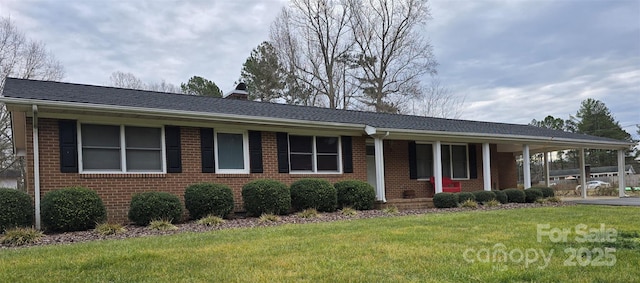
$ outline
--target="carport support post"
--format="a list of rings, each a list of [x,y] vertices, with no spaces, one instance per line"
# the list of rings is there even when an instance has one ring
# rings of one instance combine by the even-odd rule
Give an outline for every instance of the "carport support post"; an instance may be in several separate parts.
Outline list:
[[[489,143],[483,143],[482,146],[483,168],[483,180],[484,190],[487,191],[491,191],[491,175],[490,154],[490,148]]]
[[[386,203],[385,188],[384,160],[383,137],[376,136],[378,137],[374,137],[375,164],[376,170],[376,196],[377,200]]]
[[[550,186],[550,176],[549,169],[550,171],[549,160],[549,152],[544,152],[544,170],[545,186],[548,187]]]
[[[619,150],[617,151],[618,157],[618,175],[619,193],[619,197],[624,197],[625,195],[625,156],[624,150]]]
[[[434,187],[435,193],[442,193],[443,189],[442,182],[442,156],[441,143],[440,141],[436,141],[433,145],[433,156],[434,180],[435,182]]]
[[[579,158],[580,170],[580,182],[582,198],[585,199],[587,198],[587,188],[586,183],[587,175],[586,177],[585,158],[585,152],[584,148],[580,148]]]
[[[531,180],[530,159],[530,154],[529,145],[524,143],[523,148],[523,165],[524,185],[524,189],[529,189],[531,186]]]

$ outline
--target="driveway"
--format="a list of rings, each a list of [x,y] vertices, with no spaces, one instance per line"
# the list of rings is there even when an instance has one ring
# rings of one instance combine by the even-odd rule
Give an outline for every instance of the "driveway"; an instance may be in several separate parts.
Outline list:
[[[624,206],[640,206],[640,197],[627,197],[623,198],[612,198],[590,199],[582,199],[568,200],[568,202],[573,202],[578,204],[601,205]]]

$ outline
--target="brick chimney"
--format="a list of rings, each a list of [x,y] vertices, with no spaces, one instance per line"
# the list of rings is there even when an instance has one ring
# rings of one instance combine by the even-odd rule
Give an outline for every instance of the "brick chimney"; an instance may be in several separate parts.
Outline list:
[[[247,87],[245,83],[239,83],[234,90],[229,93],[224,97],[228,99],[244,100],[248,100],[248,96]]]

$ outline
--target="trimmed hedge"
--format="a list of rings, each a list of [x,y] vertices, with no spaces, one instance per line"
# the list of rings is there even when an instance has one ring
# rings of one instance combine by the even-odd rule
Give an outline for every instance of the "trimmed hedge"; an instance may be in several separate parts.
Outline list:
[[[511,203],[525,203],[526,201],[526,196],[523,190],[518,189],[514,188],[510,188],[512,189],[507,189],[502,191],[507,195],[508,202]]]
[[[148,225],[153,220],[168,220],[173,223],[180,222],[182,215],[182,206],[179,198],[175,195],[165,192],[155,192],[151,191],[133,195],[130,204],[130,208],[128,214],[128,218],[137,225],[144,226]]]
[[[375,189],[369,184],[365,182],[357,180],[348,180],[335,183],[334,186],[336,190],[338,206],[342,208],[345,207],[350,207],[357,210],[368,210],[373,209],[375,200]]]
[[[95,191],[82,187],[70,187],[48,192],[43,196],[41,204],[41,213],[43,225],[49,230],[62,232],[73,231],[81,231],[93,229],[96,224],[106,220],[106,210],[101,199]]]
[[[294,210],[299,211],[311,208],[318,210],[318,211],[329,212],[335,211],[337,206],[337,192],[334,186],[324,179],[302,179],[293,183],[290,188],[291,194],[291,203]]]
[[[450,208],[457,207],[458,205],[458,194],[444,192],[442,193],[438,193],[434,195],[433,200],[434,206],[437,208]]]
[[[458,194],[458,202],[461,203],[466,202],[464,201],[469,200],[476,201],[475,196],[473,193],[469,192],[461,192],[456,194]]]
[[[529,189],[536,189],[541,191],[543,195],[544,198],[552,197],[555,196],[555,192],[553,188],[547,187],[532,187]]]
[[[245,184],[242,189],[242,196],[245,210],[250,214],[256,216],[262,215],[263,213],[278,214],[282,215],[287,213],[291,207],[291,197],[290,192],[286,185],[278,181],[267,179],[261,179]]]
[[[191,219],[198,219],[210,215],[218,216],[223,218],[233,211],[234,206],[234,202],[232,190],[228,186],[223,184],[204,183],[192,184],[186,188],[184,196],[185,202],[185,207],[189,212]]]
[[[543,193],[541,190],[534,188],[531,188],[524,190],[525,196],[525,201],[528,203],[533,203],[538,199],[542,199],[543,197]]]
[[[504,191],[498,190],[497,191],[493,191],[496,196],[496,200],[498,200],[501,204],[505,204],[508,203],[508,199],[507,195]]]
[[[24,192],[9,188],[0,188],[0,233],[8,229],[18,227],[28,227],[32,225],[34,214],[34,208],[32,204],[30,196]]]
[[[473,193],[475,197],[475,200],[479,203],[485,203],[491,200],[493,200],[497,198],[495,193],[491,191],[474,191]]]

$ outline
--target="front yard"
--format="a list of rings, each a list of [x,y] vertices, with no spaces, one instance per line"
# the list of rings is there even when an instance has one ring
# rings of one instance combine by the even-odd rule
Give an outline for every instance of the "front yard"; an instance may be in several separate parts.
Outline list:
[[[563,206],[501,210],[436,213],[414,216],[386,217],[311,224],[231,229],[201,233],[190,233],[119,240],[110,240],[73,244],[0,250],[0,282],[71,282],[75,281],[102,282],[172,282],[177,281],[202,282],[319,282],[506,282],[517,281],[558,282],[632,282],[640,277],[640,209],[632,207],[581,206]]]

